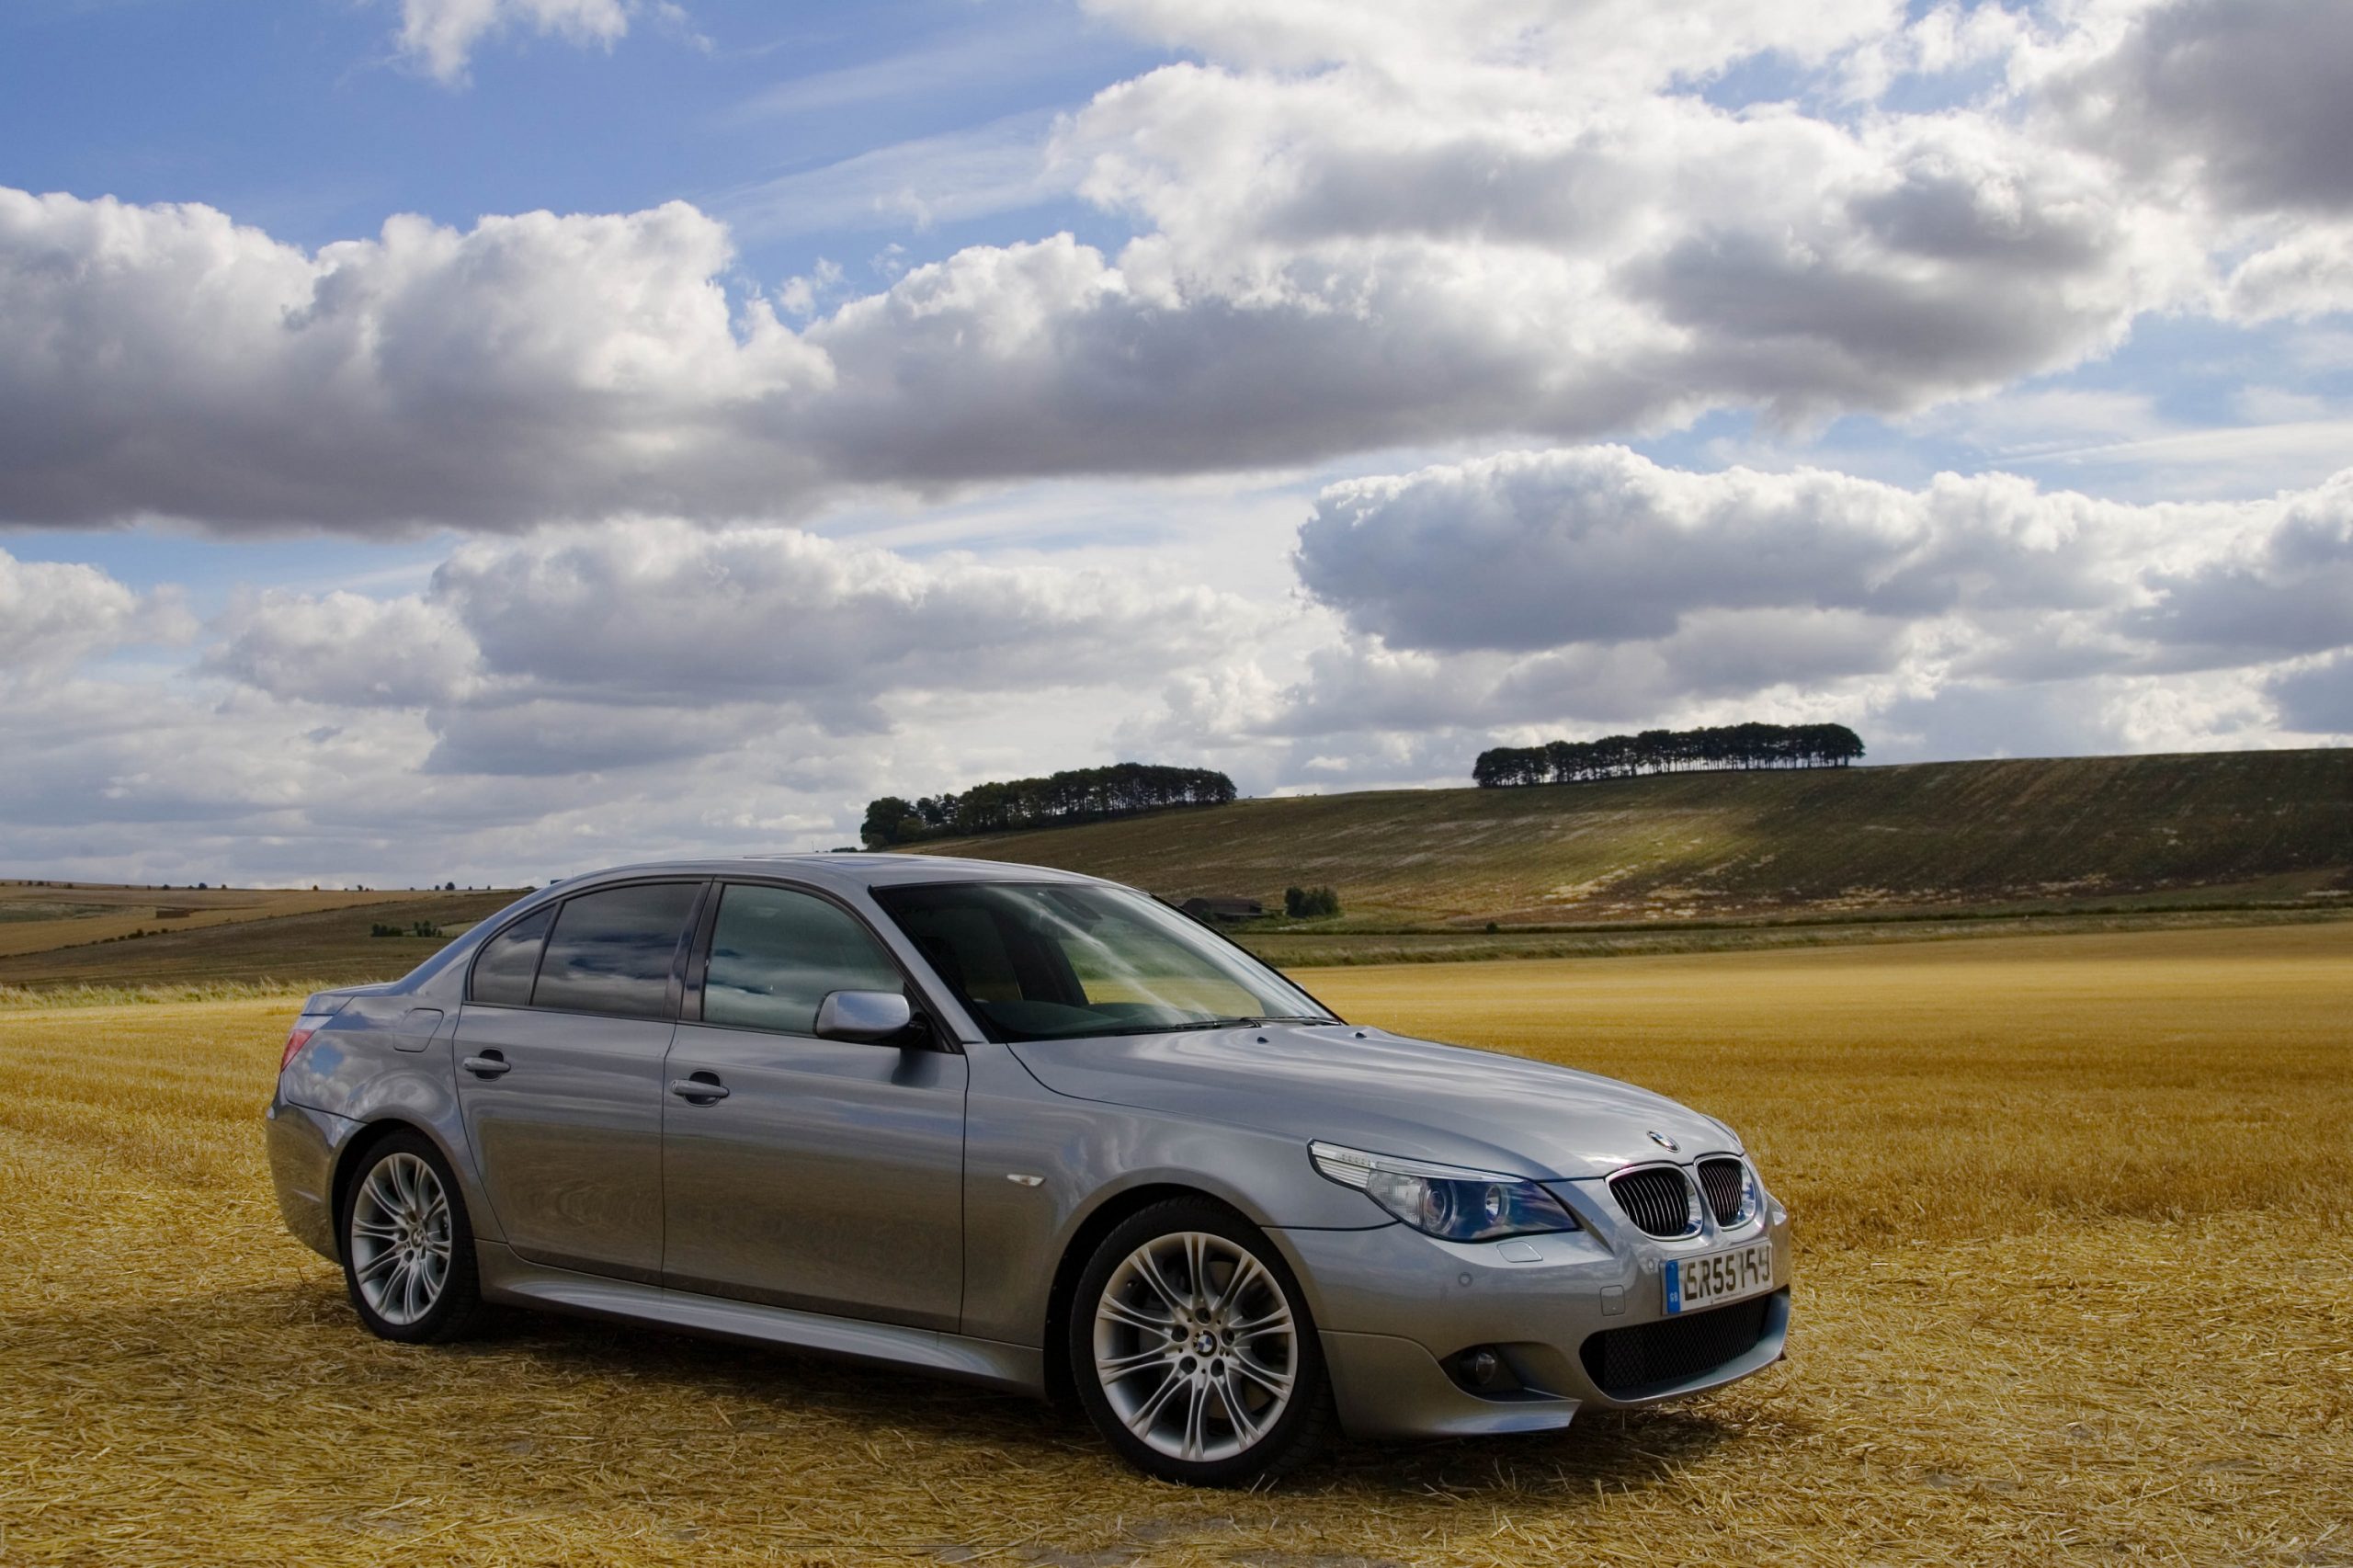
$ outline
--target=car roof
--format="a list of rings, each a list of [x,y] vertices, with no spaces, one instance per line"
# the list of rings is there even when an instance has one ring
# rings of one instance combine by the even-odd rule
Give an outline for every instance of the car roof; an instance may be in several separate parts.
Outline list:
[[[1060,869],[1011,862],[899,853],[835,852],[831,853],[766,854],[650,861],[607,868],[564,879],[555,885],[559,892],[594,881],[659,875],[783,877],[836,888],[859,888],[961,881],[1039,881],[1097,882],[1102,880]]]

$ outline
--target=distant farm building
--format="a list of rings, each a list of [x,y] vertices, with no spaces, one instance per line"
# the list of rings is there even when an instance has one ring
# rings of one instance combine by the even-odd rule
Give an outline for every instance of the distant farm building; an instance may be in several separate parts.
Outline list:
[[[1239,896],[1196,896],[1185,900],[1177,907],[1184,913],[1201,921],[1230,922],[1265,917],[1266,910],[1261,901]]]

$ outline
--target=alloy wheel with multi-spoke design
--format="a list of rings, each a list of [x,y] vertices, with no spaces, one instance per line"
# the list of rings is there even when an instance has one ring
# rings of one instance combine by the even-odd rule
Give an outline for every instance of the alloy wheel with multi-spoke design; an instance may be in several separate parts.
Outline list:
[[[393,1327],[411,1327],[423,1320],[440,1300],[450,1276],[453,1255],[453,1225],[449,1198],[435,1170],[416,1153],[395,1150],[377,1161],[363,1178],[352,1204],[348,1235],[353,1280],[369,1309]]]
[[[1160,1234],[1135,1247],[1111,1269],[1096,1302],[1092,1339],[1094,1376],[1114,1416],[1142,1444],[1168,1459],[1191,1463],[1233,1460],[1255,1449],[1281,1420],[1296,1392],[1301,1362],[1301,1326],[1283,1284],[1248,1248],[1221,1233],[1188,1230]]]

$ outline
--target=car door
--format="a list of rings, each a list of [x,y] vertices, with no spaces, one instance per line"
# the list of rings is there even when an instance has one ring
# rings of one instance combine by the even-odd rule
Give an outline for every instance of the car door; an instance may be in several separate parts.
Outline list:
[[[690,970],[685,1012],[670,1051],[664,1114],[665,1284],[673,1288],[843,1316],[952,1331],[958,1324],[961,1292],[961,1180],[966,1060],[929,1040],[883,1045],[818,1039],[813,1030],[819,1004],[832,991],[905,991],[906,979],[861,920],[845,907],[806,889],[737,881],[721,886]]]
[[[490,1205],[509,1247],[529,1261],[651,1283],[660,1278],[663,1214],[660,1195],[664,1061],[671,1042],[687,941],[705,883],[699,880],[638,882],[589,891],[537,912],[495,935],[477,955],[456,1034],[460,1106]]]

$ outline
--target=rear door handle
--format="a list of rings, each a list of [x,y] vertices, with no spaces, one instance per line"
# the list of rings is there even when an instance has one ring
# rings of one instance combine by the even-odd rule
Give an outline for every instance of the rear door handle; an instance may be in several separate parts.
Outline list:
[[[465,1058],[461,1064],[465,1070],[485,1079],[494,1078],[511,1071],[511,1065],[496,1050]]]
[[[688,1077],[670,1081],[669,1090],[673,1095],[696,1104],[710,1104],[728,1096],[732,1091],[719,1082],[714,1074],[698,1073]]]

